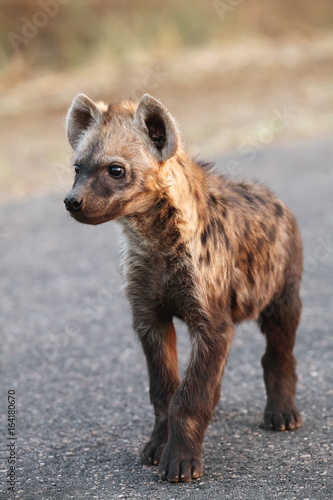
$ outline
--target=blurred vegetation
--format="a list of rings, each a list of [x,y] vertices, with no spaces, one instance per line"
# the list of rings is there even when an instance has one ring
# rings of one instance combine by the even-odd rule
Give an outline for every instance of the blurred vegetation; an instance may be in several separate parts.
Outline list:
[[[8,68],[11,62],[20,57],[26,70],[46,67],[60,69],[88,63],[93,57],[125,59],[141,52],[174,51],[189,46],[198,46],[229,37],[265,36],[278,37],[294,34],[305,36],[313,36],[319,31],[333,29],[333,9],[332,0],[184,0],[180,2],[175,0],[0,0],[0,40],[1,44],[0,61],[2,68]],[[33,36],[34,26],[39,23],[44,26],[37,27]],[[44,14],[48,7],[53,14]],[[25,28],[32,38],[25,37]],[[13,47],[17,43],[17,50]]]
[[[67,190],[72,178],[64,129],[64,113],[74,95],[79,92],[109,101],[124,96],[138,98],[145,92],[151,92],[175,110],[185,137],[196,147],[195,152],[218,153],[223,150],[257,142],[258,135],[271,121],[276,109],[296,116],[276,139],[332,135],[333,63],[333,0],[0,0],[0,119],[0,133],[2,140],[0,164],[0,201],[44,189],[55,184]]]

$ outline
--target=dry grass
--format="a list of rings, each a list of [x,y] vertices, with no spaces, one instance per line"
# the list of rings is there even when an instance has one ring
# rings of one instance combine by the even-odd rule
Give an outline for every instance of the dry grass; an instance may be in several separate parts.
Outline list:
[[[58,0],[2,0],[0,19],[0,40],[3,50],[0,56],[0,63],[3,72],[11,72],[12,78],[26,77],[28,73],[37,69],[54,68],[58,70],[88,63],[95,58],[114,61],[128,58],[140,52],[177,51],[187,47],[200,47],[213,41],[254,36],[263,36],[277,39],[293,34],[309,37],[316,36],[319,31],[332,29],[333,25],[333,10],[331,0],[239,0],[185,0],[181,2],[174,0],[70,0],[63,4],[58,4],[56,15],[49,15],[44,26],[40,27],[36,35],[27,43],[21,43],[17,51],[13,49],[10,33],[22,36],[27,23],[39,22],[35,16],[42,10],[40,5],[49,1],[57,4]]]

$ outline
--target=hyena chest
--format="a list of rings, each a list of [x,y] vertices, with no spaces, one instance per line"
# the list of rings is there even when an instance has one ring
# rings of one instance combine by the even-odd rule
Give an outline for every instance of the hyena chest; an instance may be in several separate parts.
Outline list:
[[[131,302],[135,301],[136,305],[140,306],[146,310],[154,313],[161,317],[168,317],[175,316],[186,321],[189,310],[193,308],[193,282],[191,275],[190,267],[184,260],[173,256],[169,256],[151,255],[131,256],[132,265],[127,268],[126,285],[127,293]]]
[[[160,311],[165,313],[167,316],[171,315],[179,318],[185,320],[190,306],[189,302],[193,303],[193,283],[189,267],[183,263],[179,263],[175,260],[166,259],[160,269],[156,269],[152,280],[155,284],[155,288],[157,292],[155,296],[156,304]],[[153,296],[151,301],[154,301]]]

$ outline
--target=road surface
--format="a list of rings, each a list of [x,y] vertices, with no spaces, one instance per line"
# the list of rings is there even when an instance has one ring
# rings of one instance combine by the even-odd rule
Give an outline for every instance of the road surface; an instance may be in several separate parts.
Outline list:
[[[1,499],[156,499],[323,499],[333,498],[332,473],[333,391],[333,340],[332,335],[333,301],[333,140],[324,138],[307,142],[267,147],[251,156],[237,154],[221,155],[217,160],[218,169],[243,179],[258,179],[277,192],[296,214],[304,240],[305,266],[302,294],[304,308],[296,346],[299,379],[297,403],[304,419],[304,427],[295,432],[277,433],[266,431],[261,427],[265,398],[260,359],[264,350],[264,340],[255,324],[249,323],[238,328],[223,381],[222,396],[206,435],[203,452],[204,477],[189,484],[169,484],[158,479],[157,469],[140,465],[139,454],[154,421],[148,395],[148,380],[144,358],[132,328],[129,307],[121,292],[116,223],[110,223],[97,227],[82,226],[71,220],[65,212],[61,194],[42,198],[32,198],[0,206],[0,272],[1,390],[0,394],[1,424]],[[8,439],[8,391],[15,391],[16,417],[15,440]],[[177,325],[181,370],[185,368],[189,347],[186,329],[178,321]],[[7,490],[8,458],[12,446],[15,457],[16,493]]]

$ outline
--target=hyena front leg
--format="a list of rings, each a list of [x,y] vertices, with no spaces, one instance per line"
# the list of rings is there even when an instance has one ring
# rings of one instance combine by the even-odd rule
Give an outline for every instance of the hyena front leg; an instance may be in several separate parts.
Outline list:
[[[230,319],[221,322],[220,327],[212,327],[209,331],[199,328],[191,331],[192,341],[192,349],[190,361],[183,380],[172,399],[169,408],[169,431],[168,440],[161,458],[159,470],[161,478],[173,482],[181,481],[186,482],[202,476],[201,453],[205,430],[211,418],[216,401],[222,373],[226,362],[233,335],[234,327]]]
[[[174,322],[170,321],[165,323],[143,331],[139,327],[137,330],[146,356],[150,382],[150,398],[154,408],[155,418],[155,424],[150,439],[144,447],[141,456],[143,463],[149,465],[157,465],[160,461],[161,456],[168,438],[168,409],[170,401],[175,392],[179,386],[178,366],[176,344],[176,334],[173,323]]]

